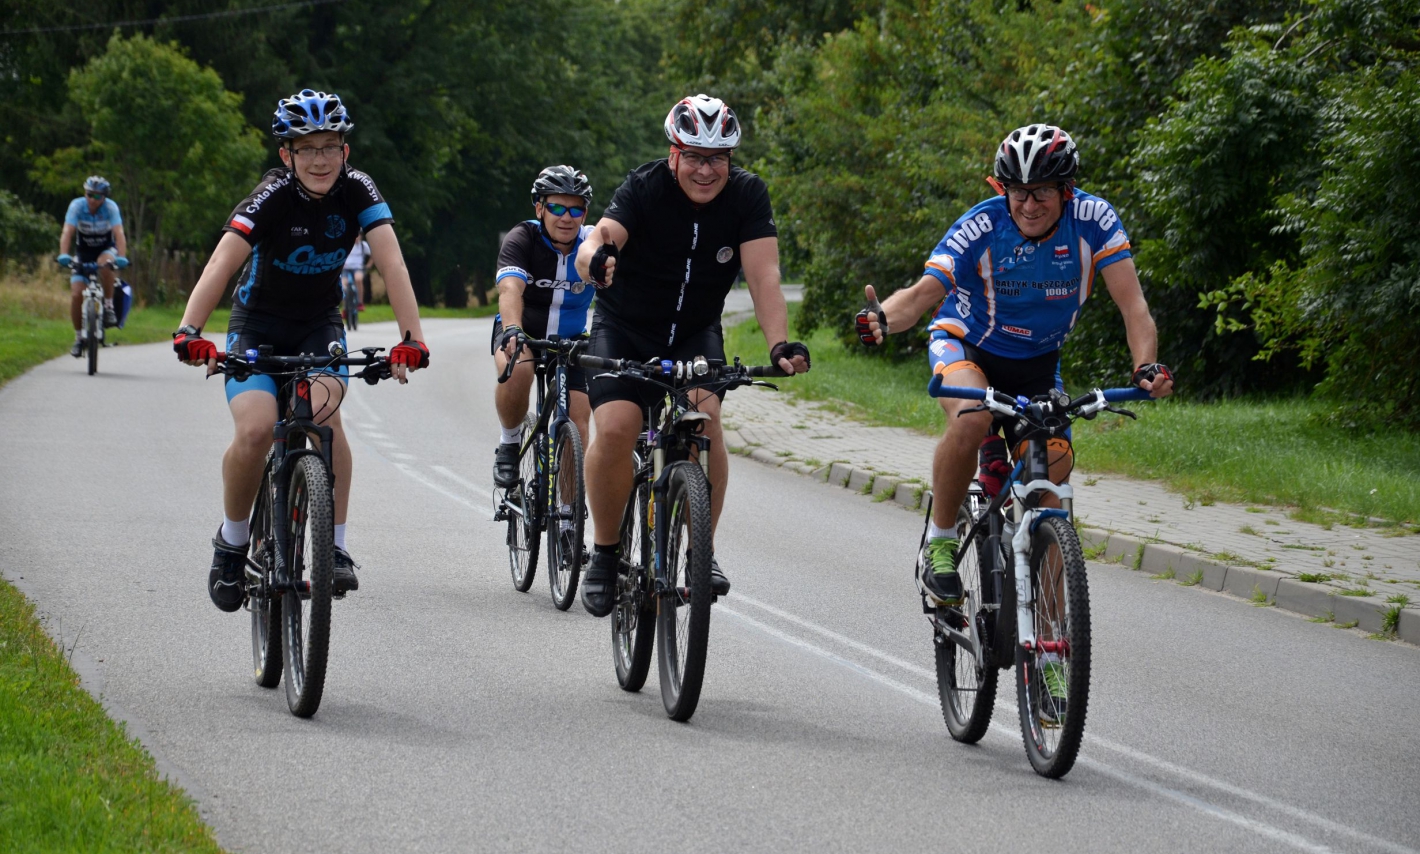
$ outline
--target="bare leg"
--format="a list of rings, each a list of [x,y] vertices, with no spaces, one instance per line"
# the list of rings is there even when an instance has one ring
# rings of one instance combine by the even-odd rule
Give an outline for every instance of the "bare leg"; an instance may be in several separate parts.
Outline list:
[[[592,412],[596,422],[597,436],[588,449],[584,465],[588,499],[593,519],[595,545],[613,546],[619,543],[621,517],[631,489],[634,474],[632,454],[643,423],[642,407],[629,401],[615,400],[603,404]]]
[[[936,446],[933,462],[933,521],[939,528],[953,528],[956,523],[956,515],[965,498],[973,476],[977,469],[979,447],[990,428],[992,417],[987,411],[958,416],[961,411],[973,407],[977,402],[948,398],[938,398],[947,419],[946,431]],[[986,388],[986,378],[978,372],[970,370],[959,370],[952,373],[952,384],[967,387]]]
[[[273,441],[272,431],[277,419],[276,398],[267,392],[253,390],[239,393],[229,403],[235,429],[233,440],[224,455],[223,462],[224,511],[228,519],[243,520],[248,518],[261,481],[265,459]]]

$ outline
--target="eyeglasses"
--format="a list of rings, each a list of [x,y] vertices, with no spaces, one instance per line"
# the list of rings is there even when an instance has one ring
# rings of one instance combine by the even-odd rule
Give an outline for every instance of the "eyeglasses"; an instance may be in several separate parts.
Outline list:
[[[558,218],[565,214],[569,214],[574,218],[579,218],[585,215],[587,210],[585,206],[568,206],[560,204],[548,202],[543,202],[543,208]]]
[[[300,159],[307,160],[315,158],[317,155],[321,155],[328,159],[334,158],[343,152],[343,145],[329,145],[322,147],[310,147],[294,148],[290,149],[293,155]]]
[[[725,153],[706,156],[677,147],[682,160],[694,170],[700,169],[707,165],[717,171],[728,166],[730,162],[730,154]]]
[[[1037,202],[1042,203],[1053,201],[1060,195],[1060,185],[1049,185],[1029,189],[1022,186],[1012,186],[1006,188],[1006,194],[1012,201],[1023,202],[1029,197],[1033,197]]]
[[[95,193],[86,193],[87,198],[97,200],[102,200],[106,198],[105,194]]]

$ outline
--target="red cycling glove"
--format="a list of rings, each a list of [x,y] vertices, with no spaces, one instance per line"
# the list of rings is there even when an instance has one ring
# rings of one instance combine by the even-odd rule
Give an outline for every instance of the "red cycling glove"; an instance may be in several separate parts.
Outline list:
[[[180,361],[205,361],[216,356],[217,349],[214,343],[202,338],[200,332],[191,332],[181,331],[173,334],[173,347]]]
[[[404,340],[398,344],[390,351],[389,360],[392,365],[404,365],[411,369],[423,368],[428,366],[430,357],[428,349],[423,342],[412,339],[411,335],[407,333]]]

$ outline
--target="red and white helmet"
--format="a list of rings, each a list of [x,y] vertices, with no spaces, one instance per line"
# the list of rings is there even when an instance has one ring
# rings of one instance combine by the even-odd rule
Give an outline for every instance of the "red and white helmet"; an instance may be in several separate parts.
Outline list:
[[[1058,127],[1046,124],[1034,124],[1012,131],[1001,144],[995,157],[994,176],[1004,184],[1026,184],[1048,181],[1066,182],[1072,180],[1078,171],[1079,157],[1076,145],[1067,133]]]
[[[739,144],[741,133],[740,123],[732,110],[722,100],[701,94],[683,99],[672,108],[665,119],[664,130],[671,144],[682,147],[691,146],[710,149],[735,149]]]

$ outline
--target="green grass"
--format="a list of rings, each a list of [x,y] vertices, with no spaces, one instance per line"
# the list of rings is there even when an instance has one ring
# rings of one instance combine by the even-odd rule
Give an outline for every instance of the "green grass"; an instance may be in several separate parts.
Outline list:
[[[0,781],[0,852],[50,851],[220,851],[210,830],[204,825],[191,801],[179,790],[158,777],[150,756],[105,714],[101,706],[81,687],[66,659],[37,622],[32,606],[10,585],[0,581]]]
[[[1299,507],[1299,519],[1321,522],[1362,522],[1367,516],[1420,528],[1420,435],[1398,431],[1364,434],[1326,425],[1327,404],[1304,399],[1265,401],[1243,400],[1201,404],[1175,400],[1130,405],[1140,416],[1137,422],[1110,415],[1076,423],[1074,434],[1079,466],[1092,472],[1111,472],[1144,479],[1156,479],[1205,507],[1218,501]],[[813,370],[805,376],[786,379],[779,384],[788,394],[806,399],[837,402],[850,416],[872,424],[907,427],[929,435],[939,435],[945,423],[938,404],[924,393],[929,376],[926,361],[896,364],[850,352],[830,333],[820,329],[805,339],[813,354]],[[756,323],[750,321],[726,331],[727,353],[758,364],[767,359],[766,345]],[[791,320],[799,306],[790,305]]]
[[[419,312],[421,318],[464,318],[491,317],[499,311],[495,302],[487,306],[472,305],[466,308],[420,307]],[[370,304],[360,315],[359,319],[361,323],[387,322],[396,320],[392,309],[388,304]]]

